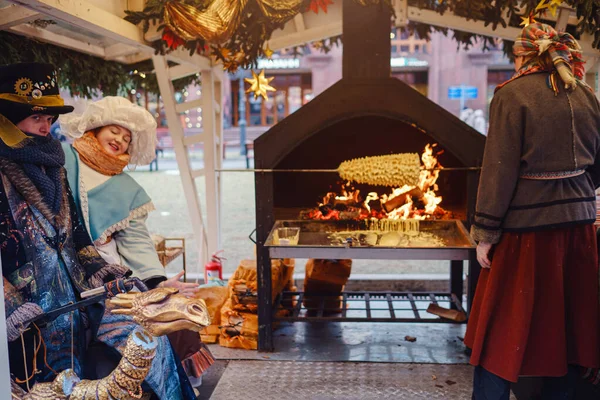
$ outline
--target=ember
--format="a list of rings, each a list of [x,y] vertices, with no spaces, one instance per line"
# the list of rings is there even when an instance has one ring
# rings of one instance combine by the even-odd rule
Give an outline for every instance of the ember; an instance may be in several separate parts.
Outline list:
[[[446,219],[453,218],[453,214],[441,208],[442,197],[437,195],[438,188],[436,183],[440,172],[443,167],[437,159],[444,151],[433,152],[437,144],[428,144],[421,156],[422,166],[418,186],[412,186],[406,185],[402,187],[393,189],[390,193],[381,195],[376,192],[370,192],[363,201],[359,188],[355,189],[350,181],[344,184],[339,193],[331,192],[326,194],[316,208],[301,212],[301,219],[331,220],[362,219],[416,219],[420,220],[429,219]]]

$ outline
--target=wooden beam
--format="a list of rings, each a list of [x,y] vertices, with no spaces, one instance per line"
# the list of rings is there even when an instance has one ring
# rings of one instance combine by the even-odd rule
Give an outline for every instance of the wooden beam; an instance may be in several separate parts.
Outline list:
[[[199,178],[200,177],[205,176],[205,170],[206,169],[203,168],[199,169],[191,170],[191,174],[193,179]]]
[[[191,66],[186,64],[182,64],[184,65],[180,65],[174,66],[169,68],[169,77],[171,80],[175,80],[196,74],[200,72],[200,68]]]
[[[13,27],[9,29],[10,32],[27,37],[36,39],[40,41],[66,48],[94,56],[104,58],[105,54],[103,47],[94,45],[84,42],[62,35],[56,34],[47,30],[43,29],[27,24]]]
[[[507,40],[514,41],[521,32],[520,28],[499,26],[494,31],[482,21],[467,20],[466,18],[458,16],[448,12],[442,15],[434,11],[420,9],[416,7],[408,7],[409,20],[415,22],[419,22],[481,35],[496,37]],[[582,47],[584,56],[589,57],[597,57],[600,52],[592,47],[593,38],[588,34],[583,34],[579,42]]]
[[[116,43],[118,44],[111,45],[105,48],[105,58],[109,60],[115,60],[121,57],[138,53],[140,50],[136,47],[121,43]]]
[[[163,56],[153,55],[152,57],[168,123],[169,131],[171,135],[182,182],[183,189],[189,213],[189,217],[194,233],[194,240],[197,245],[196,252],[197,250],[199,255],[198,268],[208,259],[206,230],[201,210],[202,209],[194,177],[194,173],[192,172],[188,152],[184,143],[185,137],[184,131],[179,114],[177,113],[172,82],[169,78],[167,59]]]
[[[274,36],[269,42],[270,49],[277,50],[293,47],[315,41],[320,40],[339,35],[342,33],[342,21],[338,20],[329,24],[307,29],[303,31],[289,34]]]
[[[130,55],[118,57],[117,60],[125,64],[133,64],[150,59],[151,59],[154,52],[141,51],[137,53]]]
[[[176,62],[180,64],[191,66],[196,68],[199,70],[209,70],[213,67],[210,59],[206,57],[196,54],[190,56],[188,50],[181,47],[165,55],[168,60]]]
[[[194,100],[177,104],[176,107],[176,111],[180,114],[181,114],[188,110],[195,108],[202,107],[204,103],[201,97],[198,99]],[[184,142],[185,144],[185,139]]]
[[[483,21],[466,20],[468,19],[455,15],[448,11],[443,15],[431,10],[420,9],[416,7],[408,7],[408,19],[413,22],[419,22],[472,33],[482,35],[497,37],[508,40],[514,40],[521,31],[519,28],[509,27],[504,28],[499,25],[496,30],[492,30],[490,25],[486,26]]]
[[[306,30],[306,27],[304,22],[304,18],[302,14],[303,13],[300,13],[296,15],[293,20],[295,25],[296,31],[299,32]]]
[[[8,6],[0,9],[0,30],[5,30],[11,27],[19,25],[30,22],[36,19],[40,18],[40,13],[15,4],[12,4]]]
[[[393,0],[393,4],[396,15],[395,25],[399,27],[403,27],[407,24],[408,20],[408,0]]]
[[[142,29],[126,21],[122,18],[114,14],[96,6],[84,0],[10,0],[16,3],[53,18],[70,24],[81,29],[122,43],[131,45],[141,49],[155,51],[144,39]]]
[[[191,146],[195,144],[203,143],[205,140],[205,135],[202,133],[197,133],[199,134],[189,135],[184,137],[183,142],[184,146]]]
[[[555,26],[556,31],[565,31],[569,22],[570,17],[571,13],[571,9],[569,7],[569,9],[561,7],[558,12],[557,19]]]
[[[151,42],[153,42],[162,38],[162,34],[161,33],[158,29],[159,24],[156,24],[151,22],[149,28],[149,30],[145,33],[144,37],[146,41]]]

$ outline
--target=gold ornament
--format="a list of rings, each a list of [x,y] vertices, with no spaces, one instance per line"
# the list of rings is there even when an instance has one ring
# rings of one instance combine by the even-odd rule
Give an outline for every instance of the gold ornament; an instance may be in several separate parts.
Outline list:
[[[123,400],[135,400],[141,398],[143,394],[141,385],[148,373],[158,345],[158,341],[148,332],[138,326],[129,336],[122,354],[122,358],[117,367],[106,377],[102,379],[93,381],[87,380],[83,380],[75,386],[69,400],[75,400],[118,399]]]
[[[31,92],[33,89],[33,83],[30,79],[26,78],[19,78],[15,83],[14,87],[15,93],[16,93],[21,96],[28,96]]]
[[[211,323],[207,307],[203,299],[188,298],[177,294],[179,290],[172,288],[159,288],[148,292],[120,294],[106,302],[112,313],[130,315],[139,325],[130,334],[123,350],[121,360],[115,369],[105,378],[92,381],[79,379],[72,370],[66,370],[59,374],[54,382],[35,384],[29,393],[22,395],[20,388],[13,387],[11,392],[24,400],[107,400],[111,399],[128,400],[138,400],[144,395],[141,386],[149,371],[158,345],[156,337],[186,329],[199,332]]]
[[[272,49],[270,49],[268,42],[263,50],[263,54],[269,59],[272,57],[273,53],[274,53]]]
[[[551,12],[553,16],[556,16],[557,9],[563,2],[563,0],[541,0],[536,7],[535,10],[536,11],[547,9]]]
[[[230,39],[238,28],[247,5],[249,1],[256,2],[263,15],[273,24],[281,24],[288,21],[301,11],[305,0],[214,0],[207,8],[201,11],[192,5],[180,2],[170,1],[165,4],[164,13],[164,20],[167,27],[178,36],[187,41],[195,40],[201,38],[214,44],[223,43]]]
[[[53,382],[42,383],[38,383],[34,385],[30,392],[21,397],[16,397],[24,400],[67,400],[72,393],[73,389],[80,381],[79,377],[71,369],[67,369],[58,374]]]
[[[531,24],[533,24],[537,22],[534,18],[534,16],[535,15],[531,14],[527,17],[519,17],[523,20],[522,21],[520,24],[520,26],[522,26],[526,27]]]
[[[281,24],[288,21],[301,11],[301,9],[304,3],[304,0],[256,0],[264,16],[268,18],[272,23]]]
[[[249,0],[214,0],[205,10],[200,11],[195,7],[191,5],[179,2],[172,1],[165,3],[164,16],[165,24],[172,31],[180,37],[187,41],[202,38],[207,41],[214,43],[222,43],[229,40],[239,25],[243,10]]]
[[[134,321],[143,327],[154,336],[160,336],[186,329],[198,332],[210,324],[210,318],[204,300],[191,298],[177,294],[178,290],[174,288],[158,288],[147,292],[120,294],[109,300],[110,305],[117,308],[110,310],[114,314],[123,314],[132,316]]]
[[[264,74],[264,70],[261,70],[260,74],[256,74],[253,70],[252,72],[253,78],[245,78],[245,81],[249,83],[252,86],[245,93],[254,93],[254,99],[258,98],[258,96],[262,96],[266,100],[268,100],[267,91],[273,91],[277,90],[268,84],[274,79],[274,77],[266,78]]]

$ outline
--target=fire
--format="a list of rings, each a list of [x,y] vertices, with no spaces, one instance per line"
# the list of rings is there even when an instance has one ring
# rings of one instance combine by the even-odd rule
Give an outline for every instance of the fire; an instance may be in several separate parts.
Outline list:
[[[427,144],[421,156],[422,168],[417,186],[406,185],[402,187],[392,189],[391,193],[381,195],[376,192],[369,192],[363,202],[360,197],[360,190],[356,189],[348,182],[344,185],[339,193],[331,192],[324,196],[322,201],[317,208],[304,213],[303,217],[307,219],[365,219],[369,218],[386,219],[416,219],[421,220],[442,217],[448,213],[441,208],[442,197],[437,195],[438,187],[436,183],[438,179],[440,170],[444,167],[439,163],[438,157],[444,151],[433,152],[437,144]]]

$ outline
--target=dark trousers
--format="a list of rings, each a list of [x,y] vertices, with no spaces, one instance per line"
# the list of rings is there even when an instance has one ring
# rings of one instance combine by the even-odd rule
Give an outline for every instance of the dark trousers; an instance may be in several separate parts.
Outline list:
[[[510,396],[510,382],[499,377],[479,366],[475,368],[474,374],[473,391],[472,400],[509,400]],[[569,367],[569,372],[566,376],[557,378],[544,378],[541,399],[548,400],[572,400],[575,398],[574,391],[577,372],[574,367]]]

